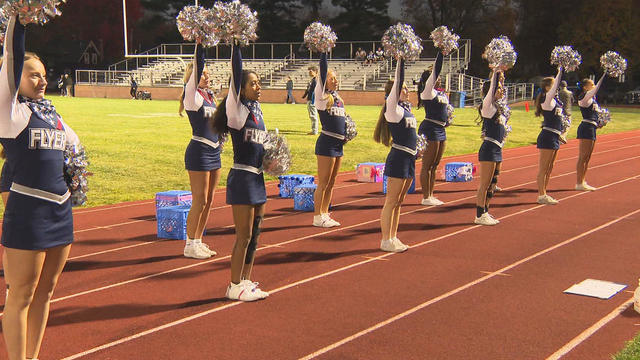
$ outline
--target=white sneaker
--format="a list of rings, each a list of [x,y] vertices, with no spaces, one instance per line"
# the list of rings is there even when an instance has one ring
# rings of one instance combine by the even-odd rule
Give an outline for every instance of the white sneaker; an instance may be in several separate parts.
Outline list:
[[[209,245],[203,242],[201,242],[196,245],[200,246],[203,251],[211,256],[213,256],[217,255],[217,252],[213,250],[210,249]]]
[[[502,187],[501,189],[500,187],[496,185],[494,188],[494,192],[497,192],[502,191]]]
[[[445,203],[441,201],[433,196],[430,197],[425,199],[423,198],[421,202],[422,205],[429,206],[438,206],[443,204]]]
[[[327,228],[338,226],[340,225],[339,223],[324,214],[320,214],[322,215],[314,215],[313,226]]]
[[[226,294],[226,298],[233,300],[238,300],[247,302],[254,301],[262,299],[261,294],[257,291],[255,286],[249,281],[242,281],[238,284],[230,283],[227,289]]]
[[[575,190],[582,191],[594,191],[598,189],[594,187],[587,184],[588,183],[583,183],[581,184],[576,184],[575,186]]]
[[[255,293],[256,291],[260,297],[260,299],[264,299],[268,297],[269,293],[260,289],[258,285],[260,284],[257,282],[253,282],[250,280],[245,279],[240,282],[245,284],[246,287],[254,289]]]
[[[203,246],[193,244],[191,245],[186,245],[183,252],[184,256],[188,258],[202,259],[206,259],[211,257],[212,255],[208,252],[206,252]]]
[[[537,200],[537,201],[539,204],[552,205],[558,204],[558,201],[550,196],[545,194],[546,195],[539,196]]]
[[[324,218],[333,226],[340,226],[341,224],[335,220],[331,218],[329,213],[325,213],[327,214],[323,214]]]
[[[492,226],[493,225],[497,225],[499,222],[499,220],[495,219],[487,212],[484,212],[480,217],[476,217],[474,221],[475,224]]]
[[[382,240],[381,243],[380,248],[382,251],[391,252],[395,252],[397,253],[406,251],[408,248],[408,246],[404,244],[397,238],[393,238],[393,239],[386,240]]]

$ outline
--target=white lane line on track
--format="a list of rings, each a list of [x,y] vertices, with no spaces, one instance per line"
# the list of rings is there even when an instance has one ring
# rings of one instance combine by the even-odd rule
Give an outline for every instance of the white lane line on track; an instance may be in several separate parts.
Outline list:
[[[68,259],[71,260],[93,256],[132,248],[136,247],[149,245],[163,240],[154,240],[156,241],[145,242],[137,244],[124,246],[92,253],[75,256]],[[105,227],[113,227],[127,225],[142,222],[146,222],[149,220],[135,220],[127,222],[109,225]],[[378,197],[368,197],[337,204],[335,206],[345,205],[361,201],[366,201]],[[502,170],[501,173],[506,173],[529,168],[537,166],[537,164],[533,165],[529,165],[517,168]],[[98,230],[106,228],[103,226],[99,226],[81,230],[77,230],[73,233],[78,233]],[[299,215],[296,213],[291,214],[287,214],[265,218],[264,221],[281,217]],[[435,187],[456,184],[449,182],[439,183],[435,185]],[[600,151],[598,154],[602,154],[611,151],[617,151],[623,148]],[[566,161],[577,158],[577,156],[568,158],[556,160],[558,162]],[[220,228],[231,228],[235,226],[231,224]],[[640,144],[624,147],[624,148],[631,147],[638,147]],[[218,209],[228,207],[228,205],[219,207],[213,209]],[[360,183],[352,185],[360,185],[367,184],[369,183]],[[589,168],[594,169],[602,165]]]
[[[633,305],[633,297],[632,297],[619,306],[610,313],[588,328],[547,358],[547,360],[556,360],[567,354],[607,324],[625,311],[631,306]]]
[[[109,289],[153,278],[171,273],[225,260],[230,259],[231,254],[224,256],[209,260],[183,266],[116,283],[72,294],[58,298],[52,299],[50,303],[55,303],[60,301]],[[255,250],[258,251],[281,246],[305,240],[366,225],[379,221],[379,218],[351,225],[337,228],[284,241],[274,244],[266,244]],[[459,230],[428,241],[427,243],[437,241],[447,237],[471,230],[483,226],[481,225],[475,225],[470,227]],[[546,206],[547,205],[538,205],[531,208],[521,210],[517,212],[501,217],[499,221],[508,218],[536,209]],[[636,176],[620,181],[601,186],[602,189],[615,185],[619,183],[637,178],[640,174]],[[402,213],[400,215],[406,215],[426,210],[434,206],[420,208]],[[451,204],[475,198],[475,195],[448,202]],[[626,159],[599,165],[600,166],[607,166],[622,162],[628,161],[630,159]],[[567,199],[587,194],[590,192],[580,192],[562,199]],[[504,189],[506,190],[529,184],[534,182],[529,182]],[[559,177],[575,173],[573,172],[554,176]]]
[[[192,315],[160,326],[155,327],[133,335],[113,341],[109,343],[72,355],[62,360],[71,360],[97,352],[153,333],[197,319],[201,317],[243,304],[240,302],[234,302]],[[389,257],[397,253],[386,253],[381,255],[320,274],[312,277],[297,281],[269,291],[271,295],[288,289],[353,268]],[[425,241],[411,246],[411,248],[420,247],[429,244],[481,227],[481,225],[473,225],[436,238]],[[601,187],[604,188],[616,185],[630,180],[634,180],[640,177],[640,173],[638,175],[614,182]],[[515,215],[538,209],[547,205],[538,205],[531,208],[512,214],[500,218],[501,220]],[[505,267],[480,279],[495,277],[499,273],[504,273],[513,267]],[[580,192],[558,200],[561,202],[568,199],[588,194],[588,192]],[[546,249],[550,251],[562,245],[559,244]],[[424,209],[417,209],[402,214],[414,213]],[[616,222],[624,218],[624,217],[613,220]],[[634,212],[640,212],[640,208]],[[592,228],[591,232],[597,231]]]
[[[97,212],[143,205],[151,204],[155,203],[155,200],[147,200],[149,201],[144,201],[127,204],[117,204],[91,209],[82,209],[73,212],[74,215],[78,215]],[[597,142],[600,145],[607,144],[612,142],[616,142],[640,138],[640,136],[632,136],[627,138]],[[448,157],[442,160],[450,160],[476,155],[474,154],[461,154]],[[537,151],[536,153],[517,156],[507,158],[505,161],[508,161],[526,157],[537,156]],[[351,175],[355,173],[355,171],[350,171],[346,172],[340,172],[337,176]],[[579,147],[571,145],[563,147],[564,150],[571,150]],[[226,188],[220,188],[215,190],[215,194],[226,192]],[[275,181],[267,182],[266,186],[273,186],[279,184]],[[505,152],[511,152],[517,149],[522,149],[522,147],[517,147],[515,148],[505,149]],[[215,208],[211,208],[212,212]]]
[[[516,267],[520,265],[584,237],[605,228],[633,215],[640,213],[640,208],[629,213],[571,238],[520,260],[491,273],[441,295],[385,320],[359,332],[323,348],[315,352],[300,358],[300,360],[306,360],[314,358],[337,348],[345,344],[379,329],[396,321],[404,318],[414,313],[471,287],[477,285]]]

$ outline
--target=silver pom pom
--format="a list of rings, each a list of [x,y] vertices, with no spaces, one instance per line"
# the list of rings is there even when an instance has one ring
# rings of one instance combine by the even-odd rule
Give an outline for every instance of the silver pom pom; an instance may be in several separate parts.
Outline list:
[[[511,69],[515,64],[517,59],[517,55],[511,42],[507,36],[499,36],[499,37],[492,39],[490,43],[486,46],[482,57],[488,60],[490,68],[505,71]]]
[[[336,33],[332,31],[331,27],[318,22],[314,22],[305,29],[303,37],[306,45],[312,51],[320,53],[328,53],[335,45],[337,38]]]
[[[566,72],[571,72],[577,70],[577,69],[581,63],[582,59],[580,54],[570,46],[556,46],[553,50],[551,54],[551,64],[553,65],[562,66]]]
[[[18,15],[21,24],[26,25],[30,23],[45,24],[53,17],[61,15],[61,11],[57,7],[62,3],[66,2],[66,0],[6,0],[3,8],[6,14],[11,17],[12,16]]]
[[[403,58],[408,60],[418,59],[423,49],[422,44],[422,39],[415,34],[413,29],[410,25],[398,23],[386,30],[382,38],[382,43],[386,55],[393,58]]]
[[[212,12],[199,6],[185,6],[180,12],[176,19],[177,26],[180,33],[186,41],[196,41],[207,47],[213,47],[218,44],[219,40],[213,36]]]
[[[502,97],[495,102],[498,111],[500,123],[504,126],[505,130],[505,139],[513,129],[509,123],[508,125],[511,115],[511,110],[508,104],[506,91]]]
[[[597,118],[598,128],[601,128],[607,125],[611,120],[611,115],[607,108],[599,108],[597,112]]]
[[[346,115],[345,122],[346,127],[345,138],[345,142],[347,142],[353,140],[357,135],[356,123],[355,122],[349,115]]]
[[[448,117],[446,121],[445,127],[446,127],[450,126],[453,122],[455,117],[454,112],[454,108],[451,104],[447,104],[446,111],[447,109],[447,115]]]
[[[245,4],[241,4],[239,0],[235,0],[228,3],[219,1],[215,2],[211,10],[212,14],[211,20],[215,37],[230,45],[235,43],[241,46],[245,46],[258,38],[256,32],[258,21],[257,16],[257,12],[253,11]]]
[[[458,44],[459,36],[453,33],[445,26],[441,26],[431,31],[430,37],[434,42],[434,46],[440,49],[443,55],[447,56],[453,51],[458,49]]]
[[[87,170],[88,162],[84,147],[80,145],[67,145],[64,151],[64,177],[71,194],[71,198],[72,206],[81,206],[85,204],[87,200],[88,184],[87,178],[90,174]]]
[[[222,134],[218,134],[218,141],[221,153],[223,151],[224,151],[226,145],[228,141],[228,133],[224,133]]]
[[[420,133],[417,137],[416,150],[417,151],[416,156],[417,158],[421,158],[428,145],[427,139],[426,139],[425,135],[421,134]]]
[[[289,145],[284,137],[270,132],[264,145],[265,150],[263,160],[263,169],[265,173],[274,176],[278,176],[286,174],[289,170],[291,165],[291,155]]]
[[[608,51],[602,55],[600,59],[601,65],[607,74],[612,77],[616,78],[621,76],[626,71],[627,67],[627,63],[626,59],[622,58],[617,52],[613,51]]]

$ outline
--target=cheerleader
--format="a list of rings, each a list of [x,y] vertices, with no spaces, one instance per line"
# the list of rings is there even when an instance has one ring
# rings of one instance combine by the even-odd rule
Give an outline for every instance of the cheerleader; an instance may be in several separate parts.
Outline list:
[[[495,102],[502,98],[504,94],[503,86],[504,78],[503,73],[494,71],[492,74],[490,83],[485,82],[482,89],[484,97],[483,101],[478,110],[482,121],[482,130],[483,142],[479,150],[478,157],[480,165],[480,182],[477,195],[475,224],[486,225],[495,225],[500,222],[488,213],[490,199],[493,197],[499,174],[502,160],[502,149],[504,142],[506,131],[505,126],[506,120],[498,110]]]
[[[331,202],[333,188],[340,166],[343,153],[343,146],[345,142],[346,125],[344,104],[337,92],[338,80],[335,71],[328,69],[327,56],[324,52],[321,56],[319,77],[316,83],[314,104],[318,111],[322,127],[321,133],[316,141],[315,153],[317,157],[318,171],[318,184],[314,196],[314,213],[313,226],[320,227],[333,227],[341,225],[329,216],[329,206]]]
[[[231,281],[226,292],[226,298],[243,301],[253,301],[266,298],[269,294],[261,290],[250,278],[264,214],[266,199],[266,192],[262,167],[264,151],[264,143],[267,133],[259,100],[261,93],[260,79],[255,72],[242,69],[242,58],[239,46],[232,46],[232,73],[228,94],[214,113],[213,123],[214,131],[220,134],[230,133],[234,154],[234,163],[229,172],[227,182],[226,202],[231,205],[237,238],[231,256]]]
[[[446,145],[446,134],[445,127],[448,126],[448,113],[447,109],[449,102],[447,95],[442,90],[437,90],[440,86],[440,81],[439,76],[442,69],[443,61],[443,57],[442,53],[438,53],[435,64],[431,72],[424,71],[418,86],[418,90],[420,98],[418,105],[423,104],[425,111],[425,119],[421,122],[418,133],[425,136],[428,141],[428,145],[422,157],[422,164],[420,176],[423,196],[422,205],[429,205],[434,206],[441,205],[444,203],[433,195],[437,168],[442,158]]]
[[[193,62],[187,66],[185,73],[185,87],[181,97],[179,113],[182,117],[182,110],[186,110],[192,129],[192,137],[186,149],[185,156],[185,167],[189,176],[192,195],[192,204],[187,219],[187,238],[183,253],[185,257],[203,259],[216,255],[215,251],[209,249],[208,245],[202,242],[202,237],[209,215],[214,196],[214,192],[218,184],[221,174],[220,146],[217,134],[213,132],[209,124],[217,104],[214,94],[209,88],[209,79],[208,72],[205,67],[205,59],[202,47],[198,42]]]
[[[5,38],[3,62],[0,72],[0,141],[4,148],[8,163],[21,165],[13,167],[10,190],[5,209],[1,241],[7,258],[3,261],[6,282],[12,285],[4,307],[3,332],[9,359],[37,359],[49,312],[49,302],[65,263],[73,240],[73,220],[71,208],[70,193],[63,175],[64,159],[63,150],[67,144],[79,144],[77,136],[62,120],[49,100],[44,99],[47,82],[45,67],[37,55],[25,52],[25,27],[13,17],[9,20]]]
[[[535,117],[543,116],[542,129],[537,139],[537,148],[540,149],[539,166],[537,178],[538,194],[537,203],[542,204],[556,205],[558,201],[547,194],[546,190],[554,164],[560,144],[560,138],[564,129],[563,122],[563,104],[556,98],[558,87],[562,77],[563,69],[559,67],[558,72],[555,78],[547,77],[542,80],[540,85],[542,92],[537,96],[535,102],[536,108]]]
[[[577,133],[577,137],[579,140],[579,157],[577,163],[577,181],[574,189],[584,191],[594,191],[598,188],[591,186],[586,183],[585,179],[589,161],[595,145],[596,137],[596,131],[598,127],[598,116],[599,106],[596,100],[596,95],[601,85],[606,74],[603,74],[596,86],[591,79],[584,79],[582,82],[582,91],[578,98],[578,102],[582,115],[583,119],[578,128]]]
[[[386,101],[378,120],[374,133],[374,140],[391,148],[386,160],[384,174],[387,178],[387,193],[381,216],[382,241],[379,249],[389,252],[405,252],[409,247],[402,243],[397,237],[397,230],[399,221],[401,205],[415,176],[415,163],[417,138],[416,129],[417,122],[411,111],[411,106],[408,100],[408,90],[404,82],[404,59],[399,59],[397,66],[394,81],[388,81],[385,88]]]

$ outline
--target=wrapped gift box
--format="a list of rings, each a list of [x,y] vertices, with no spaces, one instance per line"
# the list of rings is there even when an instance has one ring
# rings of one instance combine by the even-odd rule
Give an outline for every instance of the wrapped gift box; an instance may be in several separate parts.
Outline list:
[[[415,174],[411,185],[409,189],[408,188],[408,193],[412,194],[417,192],[415,188],[416,186]],[[384,176],[383,183],[383,193],[386,194],[387,192],[387,181],[388,177],[386,176]]]
[[[306,184],[313,184],[314,180],[314,176],[308,175],[294,174],[285,175],[279,176],[279,193],[280,197],[287,198],[292,198],[294,195],[294,188],[299,185]]]
[[[187,233],[186,229],[187,217],[190,209],[190,205],[179,205],[177,206],[171,206],[159,208],[157,211],[157,228],[158,238],[185,240],[187,239]]]
[[[450,162],[445,165],[445,181],[450,182],[465,182],[473,180],[473,164],[470,162]]]
[[[192,195],[190,191],[176,190],[172,190],[168,191],[162,192],[157,193],[155,197],[156,207],[156,218],[158,214],[158,209],[166,207],[182,205],[191,206],[192,202]]]
[[[307,211],[314,211],[314,195],[317,185],[315,184],[303,184],[295,187],[293,192],[294,206],[294,210]]]
[[[380,163],[369,162],[365,163],[357,164],[356,171],[357,182],[382,182],[383,178],[385,163]]]

